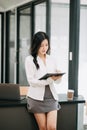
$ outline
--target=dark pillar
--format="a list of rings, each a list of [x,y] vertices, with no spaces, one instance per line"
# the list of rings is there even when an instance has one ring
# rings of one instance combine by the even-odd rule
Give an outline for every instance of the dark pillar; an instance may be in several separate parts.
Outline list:
[[[70,0],[70,30],[69,43],[70,47],[69,45],[69,52],[71,52],[69,55],[71,54],[71,57],[69,57],[69,87],[70,89],[74,89],[75,91],[75,96],[78,96],[78,63],[79,59],[78,61],[79,57],[79,31],[80,15],[80,0]]]
[[[46,2],[46,31],[49,37],[50,40],[51,25],[51,2],[52,1],[48,0]]]

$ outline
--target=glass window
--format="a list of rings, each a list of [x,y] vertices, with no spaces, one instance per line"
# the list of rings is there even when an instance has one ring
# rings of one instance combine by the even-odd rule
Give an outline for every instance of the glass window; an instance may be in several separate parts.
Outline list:
[[[55,0],[54,2],[54,0],[52,1],[51,12],[51,55],[52,55],[56,58],[59,68],[62,72],[66,72],[67,73],[63,76],[62,81],[59,85],[60,86],[55,85],[55,87],[58,93],[65,93],[67,91],[68,87],[68,60],[69,44],[69,3],[67,0],[66,4],[64,0],[60,1]]]
[[[15,61],[15,10],[14,10],[10,12],[9,15],[9,42],[8,40],[9,48],[9,82],[10,82],[14,83],[14,79],[15,75],[14,77],[15,71],[15,63],[14,65]]]
[[[20,24],[19,30],[20,28],[19,33],[19,83],[22,85],[28,85],[28,84],[25,72],[25,60],[26,56],[30,55],[29,54],[29,50],[31,41],[31,22],[30,24],[31,19],[30,12],[30,8],[28,8],[21,10],[19,13],[20,21],[19,26]]]
[[[0,16],[0,84],[1,82],[1,14]]]
[[[35,6],[35,32],[39,31],[43,31],[46,32],[46,2],[39,4]]]
[[[87,22],[87,1],[81,0],[81,4],[80,8],[81,6],[80,11],[80,38],[79,53],[79,71],[78,86],[78,90],[79,94],[83,95],[86,100],[87,100],[87,84],[86,86],[87,82],[86,80],[87,76],[86,78],[87,72],[87,28],[86,30]]]

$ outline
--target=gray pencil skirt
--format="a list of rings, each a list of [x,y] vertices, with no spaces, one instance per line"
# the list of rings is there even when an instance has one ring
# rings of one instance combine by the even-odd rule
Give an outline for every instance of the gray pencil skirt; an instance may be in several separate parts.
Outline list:
[[[27,107],[29,112],[34,113],[45,113],[55,110],[59,110],[61,107],[57,100],[54,99],[50,90],[49,86],[47,86],[45,87],[45,91],[44,100],[42,101],[36,100],[29,97],[27,97]]]

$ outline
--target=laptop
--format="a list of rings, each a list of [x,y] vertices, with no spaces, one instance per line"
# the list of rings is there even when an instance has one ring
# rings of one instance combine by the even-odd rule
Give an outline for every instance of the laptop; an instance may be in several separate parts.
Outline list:
[[[20,89],[19,84],[7,83],[0,83],[0,100],[9,100],[13,101],[11,100],[17,101],[18,100],[22,100],[26,98],[25,96],[20,96]]]

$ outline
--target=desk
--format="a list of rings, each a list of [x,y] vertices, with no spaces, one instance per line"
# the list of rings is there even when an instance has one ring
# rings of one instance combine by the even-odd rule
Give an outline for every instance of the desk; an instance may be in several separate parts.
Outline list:
[[[35,119],[33,115],[33,114],[28,113],[27,109],[26,105],[27,107],[26,99],[19,101],[0,101],[0,130],[39,130]],[[72,101],[67,101],[67,98],[65,94],[60,94],[59,97],[59,102],[61,106],[61,110],[58,113],[58,117],[57,130],[80,130],[78,125],[79,123],[81,127],[83,123],[81,119],[81,121],[82,122],[77,121],[79,120],[79,116],[78,112],[81,107],[80,118],[81,118],[81,112],[83,115],[82,111],[83,113],[83,105],[85,102],[85,101],[82,96],[79,96]],[[80,107],[78,106],[81,105]]]
[[[59,97],[59,101],[61,105],[61,109],[58,113],[58,119],[57,130],[83,130],[83,117],[84,105],[85,101],[83,97],[82,96],[74,97],[73,101],[68,101],[67,98],[66,94],[60,94]]]

